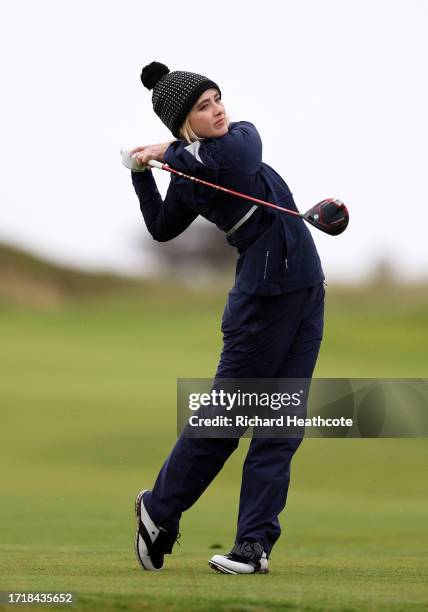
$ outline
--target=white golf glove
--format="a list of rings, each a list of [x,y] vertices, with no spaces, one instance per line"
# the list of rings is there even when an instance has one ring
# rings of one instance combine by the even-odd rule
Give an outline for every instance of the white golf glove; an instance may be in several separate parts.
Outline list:
[[[132,149],[129,150],[121,148],[120,152],[122,159],[122,164],[127,168],[133,171],[139,172],[143,172],[148,169],[148,166],[143,166],[138,163],[137,160],[130,156],[130,152]]]

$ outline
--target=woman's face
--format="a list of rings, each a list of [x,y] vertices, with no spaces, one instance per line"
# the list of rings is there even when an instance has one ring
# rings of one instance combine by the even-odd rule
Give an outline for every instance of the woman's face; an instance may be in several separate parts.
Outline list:
[[[193,107],[189,114],[190,125],[197,136],[202,138],[217,137],[225,135],[228,131],[228,127],[225,109],[221,99],[218,89],[208,89],[201,95]]]

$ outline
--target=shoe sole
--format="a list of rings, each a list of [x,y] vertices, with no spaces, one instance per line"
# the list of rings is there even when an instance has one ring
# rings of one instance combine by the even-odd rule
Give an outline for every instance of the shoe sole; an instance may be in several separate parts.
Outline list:
[[[144,564],[140,556],[139,551],[138,544],[140,532],[139,533],[139,528],[141,509],[141,503],[143,495],[147,490],[142,490],[137,496],[135,502],[136,531],[134,546],[136,556],[139,563],[146,572],[153,568],[147,568]]]
[[[269,569],[260,570],[258,571],[252,572],[248,574],[242,574],[239,572],[237,572],[223,566],[212,561],[208,561],[208,565],[213,569],[218,572],[223,574],[240,575],[248,575],[261,574],[265,574],[269,573]]]
[[[237,572],[235,572],[229,569],[215,563],[216,562],[208,561],[208,564],[211,568],[220,573],[237,575]]]

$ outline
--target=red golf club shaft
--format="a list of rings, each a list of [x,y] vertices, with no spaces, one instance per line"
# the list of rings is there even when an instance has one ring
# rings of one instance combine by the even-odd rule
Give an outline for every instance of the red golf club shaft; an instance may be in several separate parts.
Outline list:
[[[172,168],[167,165],[155,160],[149,160],[148,165],[167,171],[171,173],[204,185],[224,192],[239,197],[243,198],[256,203],[271,207],[298,217],[303,217],[302,214],[292,210],[287,209],[269,202],[232,190],[203,180],[183,173]]]

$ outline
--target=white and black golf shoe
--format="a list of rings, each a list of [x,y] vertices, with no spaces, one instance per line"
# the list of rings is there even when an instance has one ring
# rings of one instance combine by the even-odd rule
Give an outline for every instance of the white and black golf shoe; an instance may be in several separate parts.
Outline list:
[[[214,555],[208,563],[211,568],[219,572],[226,574],[263,574],[268,573],[268,558],[263,549],[262,545],[254,541],[243,541],[238,543],[234,546],[229,554],[225,555]]]
[[[135,503],[136,528],[135,543],[135,550],[138,561],[144,570],[154,571],[158,571],[162,569],[164,561],[164,554],[171,554],[174,543],[180,538],[180,534],[173,534],[158,526],[151,519],[144,505],[143,498],[144,493],[149,490],[143,490],[137,495]]]

